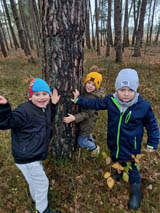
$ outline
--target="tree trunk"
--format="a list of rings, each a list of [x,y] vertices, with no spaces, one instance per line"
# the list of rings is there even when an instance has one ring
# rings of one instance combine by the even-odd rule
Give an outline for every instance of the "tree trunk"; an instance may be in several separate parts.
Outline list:
[[[4,41],[1,28],[0,29],[0,45],[2,53],[4,57],[7,57],[7,53],[5,48]]]
[[[112,4],[112,0],[108,0],[108,13],[107,28],[107,39],[106,52],[106,56],[109,56],[110,54],[110,47],[111,43],[110,45],[111,37],[111,12]]]
[[[148,45],[149,41],[149,36],[150,22],[151,10],[152,4],[152,0],[150,1],[149,10],[148,19],[147,28],[147,32],[146,41],[146,45]]]
[[[83,57],[85,22],[86,6],[86,0],[61,0],[55,1],[43,0],[42,5],[42,24],[43,42],[44,54],[42,63],[43,65],[43,71],[45,78],[48,82],[52,88],[56,87],[61,97],[57,107],[57,111],[54,122],[55,131],[53,141],[53,156],[57,158],[67,158],[72,156],[74,149],[76,145],[76,128],[75,123],[69,124],[65,124],[63,121],[63,117],[68,115],[68,113],[76,114],[74,113],[77,112],[77,107],[71,101],[71,97],[73,96],[73,92],[76,88],[80,91],[82,78],[83,68]]]
[[[96,48],[97,52],[97,55],[101,55],[100,48],[99,35],[98,20],[99,22],[99,14],[97,6],[97,0],[95,0],[95,9],[96,23],[96,34],[97,46],[97,50]]]
[[[28,25],[27,21],[28,23],[27,17],[25,11],[24,4],[23,0],[18,0],[20,14],[24,30],[25,37],[27,44],[28,47],[30,44],[31,49],[34,49],[33,43],[33,39],[32,41],[30,31]]]
[[[128,33],[127,29],[128,31],[128,0],[126,0],[125,9],[124,23],[123,36],[123,51],[124,49],[124,48],[129,46],[128,40],[128,36],[127,31]]]
[[[5,12],[4,6],[2,0],[1,0],[2,10],[3,15],[4,19],[5,29],[6,27],[8,37],[10,42],[10,47],[13,48],[12,40],[10,34],[7,21],[6,17]]]
[[[30,51],[28,46],[27,45],[25,38],[24,33],[22,26],[22,25],[19,18],[18,13],[15,2],[14,0],[10,0],[12,10],[14,19],[15,21],[18,32],[20,42],[21,46],[22,50],[23,49],[26,56],[30,55]]]
[[[90,15],[91,23],[92,37],[92,43],[94,50],[95,48],[95,41],[94,30],[94,26],[93,22],[95,22],[93,20],[91,7],[90,0],[89,1],[89,7]]]
[[[86,33],[85,31],[86,39],[86,45],[89,50],[91,48],[90,35],[90,20],[89,7],[89,3],[90,2],[86,1],[86,9],[87,7],[86,12]]]
[[[140,49],[142,38],[143,34],[144,20],[146,10],[147,0],[142,0],[141,9],[140,18],[139,22],[138,31],[136,37],[136,43],[134,52],[133,56],[136,57],[141,56]]]
[[[7,16],[8,22],[10,29],[13,41],[15,48],[15,49],[19,48],[19,45],[17,39],[15,35],[11,21],[11,20],[8,9],[6,2],[6,0],[2,0],[3,2],[3,3],[5,10]]]
[[[154,17],[155,13],[156,1],[157,0],[154,0],[154,2],[152,14],[151,24],[150,29],[150,41],[149,39],[150,43],[150,45],[152,41],[152,37],[153,25]]]
[[[140,8],[141,0],[138,1],[138,5],[136,8],[136,2],[133,0],[134,8],[133,6],[134,10],[134,29],[132,39],[132,46],[134,46],[135,42],[136,35],[137,31],[138,22],[139,18],[139,14]],[[137,12],[136,10],[137,7]]]
[[[122,1],[120,1],[114,0],[114,11],[116,15],[114,16],[115,18],[115,44],[116,56],[116,60],[114,61],[119,62],[121,63],[122,61],[122,52],[121,37],[121,24],[122,8]]]

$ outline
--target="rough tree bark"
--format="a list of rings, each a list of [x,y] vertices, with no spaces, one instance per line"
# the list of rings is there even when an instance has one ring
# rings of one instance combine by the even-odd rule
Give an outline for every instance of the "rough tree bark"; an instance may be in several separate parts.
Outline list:
[[[43,66],[43,71],[45,78],[51,86],[51,88],[56,87],[61,97],[60,101],[57,107],[57,111],[54,124],[55,130],[53,141],[53,156],[56,158],[67,158],[72,156],[74,149],[76,145],[76,128],[75,124],[63,124],[63,117],[70,113],[74,113],[77,111],[77,107],[71,101],[71,97],[73,96],[73,92],[76,88],[80,90],[83,70],[83,60],[84,34],[85,28],[86,0],[57,0],[53,1],[47,0],[42,0],[42,29],[44,50],[43,52],[44,54],[42,62]]]
[[[112,0],[108,0],[108,13],[107,28],[107,37],[106,52],[106,56],[109,56],[110,54],[110,48],[111,42],[110,44],[111,38],[111,12],[112,4]]]

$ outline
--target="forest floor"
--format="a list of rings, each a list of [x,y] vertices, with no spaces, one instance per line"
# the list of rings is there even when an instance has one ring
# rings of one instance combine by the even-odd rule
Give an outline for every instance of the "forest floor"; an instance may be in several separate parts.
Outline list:
[[[76,153],[74,159],[62,161],[55,161],[50,153],[44,163],[44,167],[50,181],[49,200],[51,207],[59,209],[64,213],[125,213],[134,212],[128,210],[127,205],[129,197],[129,190],[128,183],[122,180],[116,183],[111,190],[107,185],[104,177],[104,173],[112,169],[106,162],[102,153],[108,153],[106,144],[107,115],[106,111],[99,111],[99,117],[93,131],[96,142],[101,148],[101,154],[96,158],[92,158],[87,150],[82,150]],[[143,97],[151,102],[160,126],[160,47],[150,47],[142,51],[142,56],[138,58],[132,58],[133,50],[131,49],[125,50],[122,64],[117,64],[114,62],[115,58],[113,49],[111,52],[111,56],[107,58],[104,55],[105,51],[102,47],[102,56],[97,56],[94,50],[86,50],[84,62],[84,74],[90,71],[97,71],[103,73],[103,81],[102,86],[106,94],[114,93],[114,83],[117,73],[123,68],[129,67],[137,70],[140,80],[140,84],[139,91]],[[15,166],[11,152],[10,130],[0,131],[0,213],[31,213],[35,212],[35,207],[30,197],[27,185],[21,173]],[[0,56],[0,94],[6,96],[11,104],[13,109],[23,102],[27,99],[28,84],[32,77],[41,77],[41,64],[39,59],[35,59],[35,63],[28,63],[27,59],[22,52],[18,52],[12,51],[7,59]],[[141,159],[142,186],[143,196],[141,207],[136,213],[160,213],[160,154],[159,150],[154,153],[147,154],[144,149],[147,137],[145,132],[143,143],[144,145],[142,151],[145,157]]]

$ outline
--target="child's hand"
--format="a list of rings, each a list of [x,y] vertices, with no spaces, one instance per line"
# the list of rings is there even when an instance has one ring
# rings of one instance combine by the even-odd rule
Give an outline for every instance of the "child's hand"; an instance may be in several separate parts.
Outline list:
[[[70,100],[73,102],[74,102],[80,94],[78,90],[76,89],[73,93],[74,97],[75,98]]]
[[[147,151],[145,152],[150,153],[155,152],[155,150],[153,149],[147,148],[146,147],[144,151]]]
[[[0,96],[0,104],[2,104],[2,105],[7,103],[8,102],[6,98],[2,96]]]
[[[64,117],[63,120],[65,123],[70,123],[74,121],[75,121],[75,116],[71,114],[68,113],[68,117]]]
[[[51,95],[51,100],[53,104],[57,104],[58,103],[61,96],[57,94],[59,93],[58,92],[57,89],[54,89]]]

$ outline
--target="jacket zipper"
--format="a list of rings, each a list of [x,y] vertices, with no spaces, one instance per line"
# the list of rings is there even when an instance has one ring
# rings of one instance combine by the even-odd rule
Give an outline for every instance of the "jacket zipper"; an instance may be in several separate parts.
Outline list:
[[[119,152],[119,143],[120,133],[120,129],[122,121],[122,118],[124,114],[127,109],[123,112],[120,112],[120,117],[119,120],[118,124],[117,137],[117,142],[116,140],[117,145],[116,158],[118,158]],[[113,102],[117,107],[119,110],[120,111],[120,105],[116,99],[112,97],[111,98]]]

